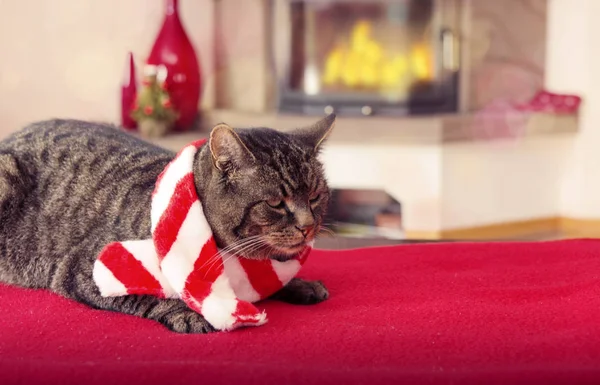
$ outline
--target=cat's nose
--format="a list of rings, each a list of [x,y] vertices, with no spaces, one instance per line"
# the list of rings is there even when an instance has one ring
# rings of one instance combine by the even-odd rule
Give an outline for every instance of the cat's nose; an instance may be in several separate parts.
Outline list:
[[[303,235],[305,239],[310,233],[311,233],[314,228],[314,225],[310,224],[312,225],[296,226],[296,227]]]

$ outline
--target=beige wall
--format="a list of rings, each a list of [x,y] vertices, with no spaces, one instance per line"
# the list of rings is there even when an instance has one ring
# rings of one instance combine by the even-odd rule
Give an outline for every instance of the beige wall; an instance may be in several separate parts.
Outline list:
[[[32,121],[56,117],[65,117],[118,122],[120,111],[120,85],[126,62],[126,55],[129,50],[134,51],[140,74],[140,65],[148,54],[163,19],[164,0],[0,0],[0,138]],[[204,104],[212,103],[210,85],[214,71],[211,67],[212,59],[212,0],[180,0],[181,15],[185,26],[201,60],[204,72],[208,76]]]
[[[579,94],[585,99],[580,117],[581,131],[569,149],[569,156],[561,188],[561,214],[568,217],[600,219],[600,40],[600,24],[597,19],[600,12],[600,0],[551,0],[549,11],[549,38],[547,62],[547,88],[560,92],[573,92]]]
[[[507,139],[486,143],[452,143],[444,146],[442,156],[442,178],[440,194],[443,209],[441,213],[441,230],[457,229],[559,216],[560,207],[560,187],[564,177],[565,163],[573,139],[571,134],[538,137]]]
[[[264,112],[271,106],[275,79],[269,68],[269,50],[267,46],[269,37],[266,26],[268,22],[266,8],[269,0],[220,0],[216,3],[218,19],[216,31],[217,39],[216,53],[217,57],[217,81],[219,86],[215,91],[217,107],[249,112]]]

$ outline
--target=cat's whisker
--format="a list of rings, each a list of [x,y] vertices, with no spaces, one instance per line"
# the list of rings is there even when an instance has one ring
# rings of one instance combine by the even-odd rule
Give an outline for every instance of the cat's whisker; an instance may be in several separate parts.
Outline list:
[[[200,269],[204,267],[205,265],[213,262],[216,257],[220,254],[216,253],[209,258],[199,267]]]
[[[261,250],[266,247],[267,247],[271,246],[266,241],[264,242],[258,243],[256,244],[252,247],[246,250],[245,251],[246,254],[251,254]]]
[[[214,261],[206,268],[205,276],[216,266],[218,261],[221,260],[224,265],[226,261],[234,257],[235,257],[249,249],[256,247],[256,245],[266,244],[266,240],[263,239],[263,236],[256,236],[252,237],[249,237],[241,241],[231,245],[225,248],[215,255]]]
[[[239,249],[235,251],[238,255],[243,254],[249,254],[255,251],[256,249],[261,248],[265,246],[268,246],[268,242],[264,239],[260,239]]]
[[[255,245],[255,247],[250,250],[246,251],[249,254],[258,252],[270,246],[269,244],[265,242],[265,243]]]
[[[261,247],[265,245],[268,245],[268,242],[264,239],[260,239],[255,242],[246,246],[241,249],[238,250],[237,253],[240,254],[244,253],[247,254],[254,252],[257,247]]]
[[[260,238],[263,236],[261,235],[257,235],[255,236],[248,237],[246,238],[240,239],[237,241],[218,251],[218,253],[226,253],[233,249],[237,248],[244,245],[245,244]]]
[[[235,249],[235,253],[228,253],[225,255],[227,261],[232,257],[236,257],[243,253],[250,253],[265,246],[268,246],[268,242],[264,239],[257,239],[253,242],[249,242],[245,245],[241,245]]]
[[[225,252],[226,253],[235,253],[239,254],[239,253],[243,252],[243,250],[257,243],[264,242],[264,237],[262,236],[257,236],[250,239],[248,238],[246,242],[241,242],[233,247],[228,248]]]
[[[334,231],[326,227],[322,227],[317,235],[317,236],[322,234],[320,233],[326,233],[334,237],[338,236],[337,235]]]
[[[219,258],[216,259],[211,265],[207,267],[205,274],[205,278],[211,270],[218,265],[219,260],[223,266],[224,266],[226,262],[233,258],[237,257],[239,255],[236,253],[227,253],[223,254],[218,254]]]
[[[226,256],[223,260],[223,264],[224,266],[226,262],[231,259],[237,256],[233,254],[230,255]]]
[[[221,258],[221,254],[225,254],[230,252],[230,250],[261,237],[261,235],[256,235],[258,236],[253,236],[242,239],[229,245],[223,249],[219,250],[213,255],[204,262],[199,268],[200,269],[204,268],[208,264],[212,265]]]

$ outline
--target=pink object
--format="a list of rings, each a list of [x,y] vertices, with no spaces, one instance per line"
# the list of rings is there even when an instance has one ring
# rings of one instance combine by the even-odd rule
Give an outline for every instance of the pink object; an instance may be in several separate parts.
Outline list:
[[[470,131],[473,138],[484,140],[488,139],[509,138],[517,138],[522,136],[525,131],[529,115],[520,110],[510,101],[501,99],[497,99],[489,103],[475,113],[470,127]]]
[[[266,323],[266,314],[258,310],[252,303],[267,298],[279,290],[297,274],[311,251],[311,246],[305,247],[296,258],[283,262],[270,259],[254,259],[240,258],[228,253],[221,254],[217,247],[211,230],[202,210],[202,206],[195,189],[193,171],[194,158],[198,150],[207,140],[202,140],[193,143],[184,148],[159,176],[152,198],[151,209],[152,239],[115,242],[108,245],[102,250],[94,265],[93,278],[101,294],[106,297],[121,296],[133,294],[148,294],[163,298],[180,298],[193,310],[202,315],[217,330],[232,330],[242,326],[257,326]]]
[[[155,65],[163,64],[167,69],[166,85],[175,108],[181,115],[173,128],[177,131],[185,131],[191,128],[198,114],[201,85],[201,69],[197,59],[195,51],[187,35],[179,17],[178,0],[166,0],[166,13],[164,21],[147,61],[148,64]]]
[[[537,93],[529,102],[516,106],[520,111],[537,112],[542,112],[554,114],[574,114],[578,112],[582,100],[579,96],[567,94],[557,94],[542,90]]]
[[[132,106],[136,98],[137,90],[136,73],[133,55],[130,51],[128,54],[128,62],[121,87],[121,125],[127,129],[133,130],[137,127],[137,123],[130,115]]]

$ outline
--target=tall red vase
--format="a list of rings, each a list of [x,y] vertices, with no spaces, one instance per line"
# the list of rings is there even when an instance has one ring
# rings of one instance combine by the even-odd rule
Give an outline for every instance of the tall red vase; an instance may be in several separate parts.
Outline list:
[[[165,83],[173,105],[180,115],[175,124],[174,131],[185,131],[191,129],[198,115],[201,89],[202,85],[201,70],[195,51],[181,22],[179,15],[179,0],[166,0],[166,13],[164,21],[147,61],[150,65],[165,65],[168,71]]]
[[[136,98],[137,88],[135,66],[133,55],[130,51],[128,55],[128,60],[121,86],[121,123],[122,127],[132,130],[137,127],[137,123],[131,116],[131,108]]]

